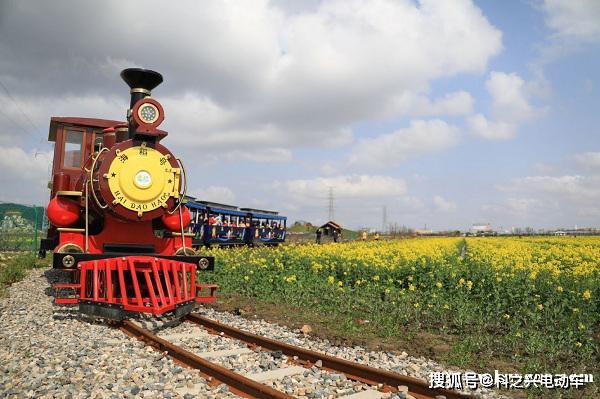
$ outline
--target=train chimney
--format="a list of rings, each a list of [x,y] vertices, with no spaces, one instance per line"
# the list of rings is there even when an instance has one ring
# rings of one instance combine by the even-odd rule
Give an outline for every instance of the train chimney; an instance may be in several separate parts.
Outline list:
[[[120,75],[121,77],[131,89],[130,91],[131,95],[130,108],[127,116],[129,124],[129,139],[132,139],[135,133],[132,127],[132,119],[130,113],[136,103],[143,98],[151,95],[151,91],[163,81],[163,76],[159,73],[151,70],[139,68],[127,68],[122,71]]]

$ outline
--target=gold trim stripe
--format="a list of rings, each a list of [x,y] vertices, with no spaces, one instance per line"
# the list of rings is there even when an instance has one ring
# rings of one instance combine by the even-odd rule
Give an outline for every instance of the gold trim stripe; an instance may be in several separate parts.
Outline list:
[[[130,91],[130,93],[141,93],[149,95],[151,94],[151,91],[148,90],[143,88],[132,88]]]
[[[62,232],[74,232],[81,233],[85,232],[85,229],[79,228],[64,228],[60,227],[62,228],[57,228],[57,231]]]
[[[82,196],[82,192],[80,191],[57,191],[56,195],[59,196]]]
[[[168,232],[167,234],[171,236],[175,236],[180,237],[181,235],[181,233],[179,232]],[[196,235],[193,233],[184,233],[186,237],[193,237]]]

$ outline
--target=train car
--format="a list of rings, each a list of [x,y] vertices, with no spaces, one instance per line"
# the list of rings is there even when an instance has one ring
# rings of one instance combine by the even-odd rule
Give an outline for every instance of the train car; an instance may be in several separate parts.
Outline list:
[[[247,208],[241,208],[240,211],[247,212],[250,216],[251,224],[253,227],[252,235],[254,244],[258,244],[275,246],[285,242],[287,217],[279,215],[279,213],[275,211]]]
[[[190,229],[194,234],[193,243],[194,247],[215,245],[222,246],[251,245],[277,245],[285,242],[287,218],[277,212],[250,208],[239,208],[235,206],[220,203],[197,200],[190,197],[185,205],[191,210],[191,220]]]
[[[68,272],[72,282],[53,285],[56,292],[55,304],[78,305],[80,312],[93,316],[119,320],[136,313],[169,314],[179,316],[189,313],[197,302],[214,302],[217,286],[199,283],[196,271],[213,271],[214,258],[198,255],[192,248],[192,234],[186,233],[192,216],[184,203],[186,182],[183,164],[162,142],[168,133],[157,128],[166,117],[162,105],[149,94],[163,81],[162,75],[150,70],[131,68],[122,71],[121,76],[130,88],[130,106],[127,112],[127,121],[85,118],[51,117],[48,141],[54,142],[54,154],[50,198],[47,213],[50,222],[46,239],[42,240],[40,256],[53,250],[53,267]]]
[[[205,201],[188,201],[186,205],[190,210],[192,215],[192,219],[191,228],[194,234],[193,246],[198,246],[202,245],[207,246],[216,245],[223,246],[242,245],[247,244],[250,237],[249,233],[248,214],[240,211],[236,206]]]

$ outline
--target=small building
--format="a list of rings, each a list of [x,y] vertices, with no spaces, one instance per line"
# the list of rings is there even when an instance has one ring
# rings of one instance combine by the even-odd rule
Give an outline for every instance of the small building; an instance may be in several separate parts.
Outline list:
[[[319,227],[318,230],[320,230],[322,236],[331,236],[334,242],[337,242],[342,232],[342,228],[340,225],[333,221],[328,221],[328,222]]]
[[[568,234],[564,231],[558,230],[553,233],[554,236],[565,236]]]
[[[421,228],[423,229],[415,229],[414,231],[415,235],[420,236],[432,235],[433,234],[433,230],[425,228]]]
[[[493,229],[490,223],[476,223],[471,226],[469,233],[469,235],[482,236],[496,236],[497,232]]]

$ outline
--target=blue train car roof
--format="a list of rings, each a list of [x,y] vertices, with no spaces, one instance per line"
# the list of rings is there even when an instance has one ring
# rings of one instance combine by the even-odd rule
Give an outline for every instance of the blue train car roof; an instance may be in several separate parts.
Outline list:
[[[267,210],[252,208],[240,208],[240,210],[252,213],[263,214],[278,215],[279,212],[275,211]]]
[[[206,206],[203,204],[196,202],[188,202],[185,204],[188,208],[197,209],[206,209]]]
[[[226,209],[222,209],[213,207],[209,207],[210,212],[213,213],[229,215],[236,216],[246,217],[248,216],[248,212],[243,212],[236,210]]]
[[[238,207],[233,205],[226,204],[213,202],[208,201],[196,200],[196,202],[197,202],[211,208],[225,209],[234,210],[238,210]]]
[[[252,217],[258,219],[278,220],[287,220],[287,217],[278,215],[268,214],[252,213]]]
[[[245,217],[252,213],[253,218],[273,220],[287,220],[287,217],[278,215],[278,212],[248,208],[238,208],[234,206],[212,202],[192,200],[186,203],[186,206],[191,209],[208,210],[212,213],[236,216]]]

